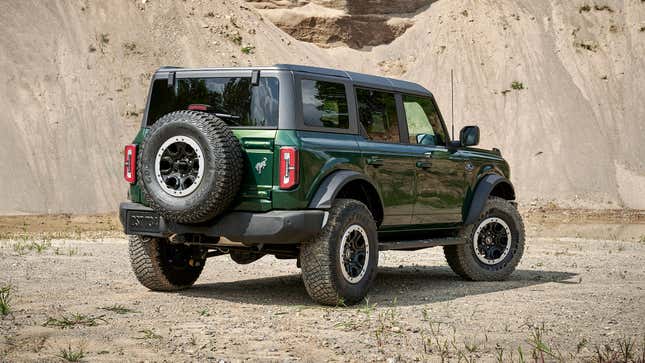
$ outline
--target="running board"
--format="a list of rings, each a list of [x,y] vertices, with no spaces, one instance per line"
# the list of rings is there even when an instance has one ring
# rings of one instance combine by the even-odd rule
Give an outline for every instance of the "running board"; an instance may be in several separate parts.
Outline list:
[[[379,243],[379,251],[394,250],[414,250],[432,247],[452,245],[458,245],[466,243],[465,239],[460,237],[449,237],[445,238],[428,239],[420,240],[396,241]]]

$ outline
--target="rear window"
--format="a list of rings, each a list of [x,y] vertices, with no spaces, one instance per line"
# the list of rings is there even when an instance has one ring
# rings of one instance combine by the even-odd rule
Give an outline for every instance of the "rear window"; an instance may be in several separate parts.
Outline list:
[[[215,113],[230,126],[255,127],[276,127],[278,123],[279,79],[272,77],[266,77],[260,78],[259,86],[251,86],[251,77],[214,77],[212,78],[185,78],[177,79],[173,88],[168,87],[168,80],[160,79],[155,81],[153,87],[148,114],[147,124],[151,125],[164,115],[173,111],[186,110],[192,105],[208,105],[208,112]]]
[[[344,84],[331,82],[308,80],[302,80],[301,84],[302,88],[303,120],[305,124],[309,126],[331,128],[336,128],[345,129],[349,128],[349,120],[347,96]]]

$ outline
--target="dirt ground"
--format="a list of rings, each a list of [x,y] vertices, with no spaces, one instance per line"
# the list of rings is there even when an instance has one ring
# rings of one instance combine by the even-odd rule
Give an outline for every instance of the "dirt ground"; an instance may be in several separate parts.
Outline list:
[[[250,265],[237,265],[225,255],[209,260],[202,276],[193,288],[179,293],[152,293],[139,285],[130,270],[126,239],[116,231],[101,232],[81,217],[67,226],[73,231],[58,234],[45,219],[0,219],[3,233],[0,243],[0,288],[9,286],[9,314],[0,318],[0,361],[59,361],[83,350],[84,361],[408,361],[490,361],[533,361],[533,354],[546,361],[579,361],[598,360],[597,347],[603,356],[621,355],[626,345],[634,355],[643,354],[645,330],[645,225],[642,212],[615,216],[586,213],[562,214],[558,217],[538,210],[527,212],[528,240],[524,258],[508,282],[465,282],[450,271],[439,248],[414,252],[382,252],[378,276],[367,301],[355,307],[323,307],[315,305],[307,296],[294,261],[266,257]],[[113,226],[112,217],[103,217],[106,225]]]

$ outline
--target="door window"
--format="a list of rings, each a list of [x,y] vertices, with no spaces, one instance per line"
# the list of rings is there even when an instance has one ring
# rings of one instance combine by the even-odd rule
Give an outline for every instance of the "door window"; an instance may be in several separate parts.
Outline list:
[[[392,93],[383,92],[365,89],[356,89],[359,119],[366,132],[369,139],[375,141],[395,143],[400,143],[400,137],[395,97]]]
[[[403,95],[403,100],[409,135],[410,144],[439,145],[446,146],[446,134],[441,122],[438,111],[431,98],[407,95]]]
[[[303,79],[301,82],[303,113],[304,123],[309,126],[331,128],[349,129],[349,123],[348,103],[344,84],[329,82]]]

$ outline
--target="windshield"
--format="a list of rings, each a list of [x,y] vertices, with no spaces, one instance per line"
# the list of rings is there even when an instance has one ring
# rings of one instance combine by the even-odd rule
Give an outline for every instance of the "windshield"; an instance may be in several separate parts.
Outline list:
[[[173,111],[193,109],[205,110],[216,115],[231,126],[256,127],[276,127],[278,123],[279,82],[277,78],[271,77],[260,78],[259,86],[251,86],[251,77],[214,77],[210,78],[181,78],[176,80],[174,87],[168,87],[167,79],[159,79],[154,82],[146,125],[151,125],[164,115]]]

